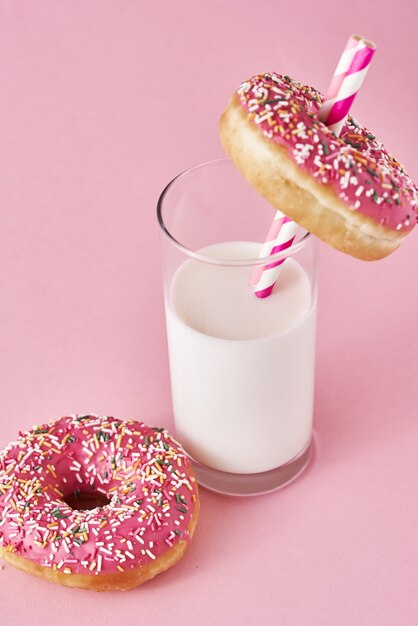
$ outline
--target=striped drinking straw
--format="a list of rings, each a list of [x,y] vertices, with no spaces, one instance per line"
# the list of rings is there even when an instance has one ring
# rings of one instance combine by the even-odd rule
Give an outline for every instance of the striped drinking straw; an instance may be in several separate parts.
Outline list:
[[[279,210],[277,210],[265,241],[259,253],[260,258],[274,255],[286,249],[292,245],[297,229],[297,224]],[[279,267],[284,261],[286,257],[267,265],[256,267],[250,276],[249,285],[254,287],[254,292],[257,297],[264,298],[271,294],[280,271]]]
[[[362,84],[376,49],[375,44],[359,35],[352,35],[349,39],[345,49],[341,56],[326,96],[318,114],[319,119],[324,123],[338,136],[340,133],[353,102]],[[278,209],[265,241],[259,253],[259,257],[271,256],[290,247],[294,240],[298,225],[280,211]],[[281,266],[287,257],[256,269],[251,273],[249,284],[253,287],[255,295],[260,298],[268,297],[272,292],[281,270]]]
[[[376,49],[375,44],[358,35],[352,35],[349,39],[345,49],[341,56],[326,96],[319,112],[319,119],[324,123],[338,136],[340,133],[350,109],[367,73],[370,64]]]

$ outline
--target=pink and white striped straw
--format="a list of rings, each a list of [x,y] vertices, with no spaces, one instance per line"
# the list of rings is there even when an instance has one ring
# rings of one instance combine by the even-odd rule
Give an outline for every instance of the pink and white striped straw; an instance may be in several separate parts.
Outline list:
[[[326,96],[319,112],[319,119],[324,123],[338,136],[340,133],[350,109],[367,73],[370,64],[376,49],[375,44],[358,35],[352,35],[349,39],[337,66],[332,80]]]
[[[292,245],[297,229],[297,224],[279,210],[277,210],[265,241],[259,253],[260,258],[274,255],[286,249]],[[280,271],[280,266],[284,261],[286,257],[267,265],[256,267],[249,277],[249,285],[253,287],[255,295],[260,298],[265,298],[271,294]]]
[[[362,84],[376,49],[375,44],[359,35],[352,35],[349,39],[345,49],[341,56],[326,96],[318,114],[320,120],[324,123],[338,136],[340,133],[353,102]],[[297,230],[297,224],[278,210],[260,252],[259,257],[271,256],[290,247],[294,240]],[[255,295],[260,298],[268,297],[272,292],[281,270],[281,266],[287,257],[280,260],[255,269],[251,274],[248,284],[253,287]]]

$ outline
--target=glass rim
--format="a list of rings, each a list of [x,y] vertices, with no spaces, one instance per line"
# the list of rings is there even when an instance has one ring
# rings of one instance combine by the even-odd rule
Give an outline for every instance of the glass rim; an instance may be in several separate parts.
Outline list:
[[[169,240],[173,245],[189,258],[209,264],[221,266],[238,267],[265,265],[292,256],[304,248],[313,237],[311,233],[307,231],[300,241],[286,249],[275,254],[262,257],[254,257],[242,259],[221,259],[211,257],[191,249],[186,246],[174,237],[165,224],[163,217],[163,204],[166,197],[175,183],[190,174],[205,167],[219,165],[228,163],[232,165],[232,161],[228,158],[222,157],[197,164],[181,172],[170,181],[163,190],[157,202],[157,217],[161,232],[165,238]]]

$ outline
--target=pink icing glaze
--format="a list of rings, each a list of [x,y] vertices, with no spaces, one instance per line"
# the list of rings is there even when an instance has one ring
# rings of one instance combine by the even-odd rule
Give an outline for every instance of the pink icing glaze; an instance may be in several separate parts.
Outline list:
[[[190,462],[181,448],[164,429],[153,428],[135,421],[122,421],[113,417],[71,416],[35,428],[21,435],[0,454],[0,546],[45,567],[57,569],[68,574],[88,574],[113,573],[140,566],[156,558],[181,539],[189,539],[188,528],[197,497],[197,485],[189,473]],[[62,498],[79,491],[104,494],[110,501],[108,505],[90,510],[74,510]]]
[[[251,120],[258,125],[265,137],[286,147],[296,164],[315,178],[319,184],[331,185],[339,197],[351,209],[360,212],[385,227],[406,233],[412,229],[418,220],[418,190],[399,162],[390,155],[374,135],[349,115],[338,139],[329,128],[318,119],[318,112],[324,96],[313,88],[300,84],[286,76],[271,73],[255,76],[241,85],[238,91],[241,103]]]

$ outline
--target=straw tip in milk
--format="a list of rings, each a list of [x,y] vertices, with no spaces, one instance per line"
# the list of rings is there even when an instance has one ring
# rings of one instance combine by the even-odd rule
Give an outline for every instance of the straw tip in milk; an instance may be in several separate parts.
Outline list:
[[[263,289],[254,291],[254,293],[256,297],[262,299],[267,297],[270,296],[273,290],[274,286],[274,284]]]

